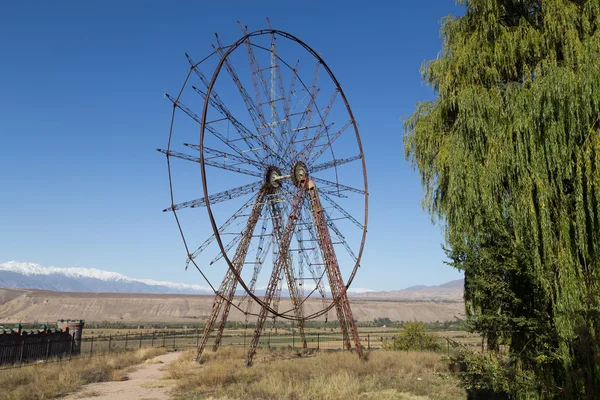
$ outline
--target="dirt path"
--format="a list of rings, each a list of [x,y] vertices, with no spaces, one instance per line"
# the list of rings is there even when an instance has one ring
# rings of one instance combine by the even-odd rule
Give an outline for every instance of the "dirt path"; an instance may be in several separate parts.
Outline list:
[[[82,388],[77,392],[66,397],[63,399],[70,400],[92,399],[95,400],[112,400],[116,399],[131,400],[166,400],[170,399],[169,393],[169,385],[168,381],[160,381],[165,366],[177,359],[183,353],[177,352],[172,352],[151,359],[157,363],[146,363],[142,364],[133,372],[127,374],[128,379],[124,381],[95,383],[87,385]]]

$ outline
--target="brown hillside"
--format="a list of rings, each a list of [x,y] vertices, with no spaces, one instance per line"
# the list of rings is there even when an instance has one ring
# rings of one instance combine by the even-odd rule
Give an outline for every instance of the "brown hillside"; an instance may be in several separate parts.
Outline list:
[[[59,292],[19,289],[0,289],[0,323],[19,321],[25,322],[40,321],[51,321],[63,318],[78,318],[90,321],[181,322],[198,322],[206,319],[212,307],[213,296],[201,295],[124,294],[120,293],[83,293]],[[451,320],[464,317],[464,307],[462,303],[406,302],[350,299],[355,318],[360,321],[364,321],[387,316],[392,320],[411,320],[415,319],[426,322]],[[322,309],[322,303],[317,300],[308,300],[305,304],[307,315]],[[233,321],[244,321],[243,313],[232,307],[229,318]],[[281,299],[280,310],[287,310],[291,308],[289,301]],[[335,318],[335,311],[330,311],[329,318]]]

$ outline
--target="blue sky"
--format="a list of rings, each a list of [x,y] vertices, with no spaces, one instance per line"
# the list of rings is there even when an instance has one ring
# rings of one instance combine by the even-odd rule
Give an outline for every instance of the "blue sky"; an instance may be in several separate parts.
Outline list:
[[[422,192],[418,175],[403,158],[401,117],[409,115],[418,101],[433,98],[433,92],[421,82],[419,68],[424,60],[435,58],[441,48],[440,19],[449,14],[461,14],[463,9],[449,0],[419,2],[373,1],[367,3],[310,1],[212,2],[11,2],[4,4],[0,19],[0,149],[0,261],[17,260],[61,267],[90,267],[119,272],[132,277],[203,284],[197,272],[183,270],[185,255],[173,216],[160,211],[170,204],[165,161],[154,149],[166,146],[172,107],[163,94],[177,92],[189,68],[184,53],[200,58],[208,53],[216,31],[226,44],[240,38],[238,19],[252,30],[266,28],[266,15],[275,27],[298,36],[323,56],[342,85],[360,128],[369,176],[370,221],[362,267],[353,286],[381,290],[391,290],[418,284],[439,284],[462,276],[443,263],[442,234],[420,207]]]

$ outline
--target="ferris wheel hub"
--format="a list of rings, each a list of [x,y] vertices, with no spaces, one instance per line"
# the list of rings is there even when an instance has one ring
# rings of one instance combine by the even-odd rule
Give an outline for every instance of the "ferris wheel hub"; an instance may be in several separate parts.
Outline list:
[[[280,187],[281,185],[281,180],[287,177],[289,177],[289,175],[285,176],[282,176],[280,171],[278,167],[273,166],[269,166],[266,171],[265,176],[265,182],[273,188],[276,189]]]
[[[309,175],[308,172],[308,168],[305,163],[301,161],[297,161],[292,167],[291,176],[293,182],[295,186],[299,187],[305,182]]]

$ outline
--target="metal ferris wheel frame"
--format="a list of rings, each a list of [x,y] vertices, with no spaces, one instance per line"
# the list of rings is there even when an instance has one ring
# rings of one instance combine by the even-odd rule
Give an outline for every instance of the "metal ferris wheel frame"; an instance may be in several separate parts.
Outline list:
[[[303,321],[313,319],[325,314],[336,306],[348,350],[350,345],[347,329],[340,313],[352,315],[348,303],[347,292],[359,268],[366,237],[368,218],[368,185],[364,155],[358,128],[351,109],[341,86],[325,61],[309,46],[298,38],[284,31],[273,29],[263,29],[248,33],[242,28],[245,34],[230,46],[222,46],[217,36],[218,46],[213,52],[199,62],[194,63],[188,58],[191,66],[181,89],[176,98],[168,97],[173,103],[173,113],[169,131],[169,138],[167,151],[159,150],[166,154],[167,158],[172,207],[166,210],[173,211],[185,246],[188,251],[188,262],[192,262],[216,294],[215,302],[227,304],[221,322],[223,327],[229,312],[229,306],[233,306],[244,312],[232,302],[235,290],[235,286],[238,282],[249,297],[262,308],[258,318],[264,320],[267,312],[274,316],[293,321],[299,321],[303,326]],[[304,177],[299,181],[294,183],[298,189],[298,193],[306,191],[309,196],[320,242],[321,250],[335,261],[337,267],[332,272],[326,267],[319,279],[319,283],[327,271],[332,291],[333,298],[330,304],[318,311],[308,315],[297,311],[317,288],[317,287],[298,304],[294,304],[294,308],[280,313],[277,306],[271,306],[272,297],[265,301],[257,296],[240,275],[241,265],[236,264],[236,259],[241,251],[242,262],[249,243],[240,243],[233,260],[226,254],[231,247],[224,245],[211,207],[211,203],[223,201],[223,197],[230,193],[218,193],[210,197],[208,187],[206,166],[210,165],[210,160],[205,157],[205,151],[212,151],[205,147],[205,132],[207,128],[207,115],[211,102],[213,89],[223,67],[228,61],[229,56],[244,43],[248,44],[250,38],[263,35],[279,36],[298,44],[312,55],[326,71],[341,97],[355,134],[356,142],[360,154],[352,159],[338,160],[334,159],[330,162],[315,166],[314,171],[333,167],[337,169],[338,164],[360,159],[362,164],[364,191],[364,220],[362,224],[348,214],[362,230],[360,245],[354,266],[345,284],[341,277],[329,235],[330,227],[336,230],[335,226],[328,226],[312,177],[305,171],[308,178]],[[228,267],[227,275],[220,289],[228,288],[217,291],[206,277],[190,252],[176,211],[177,207],[174,202],[173,184],[169,156],[191,159],[187,155],[177,154],[171,150],[171,142],[175,117],[175,111],[178,106],[200,123],[200,137],[199,146],[187,145],[196,148],[200,153],[199,158],[193,160],[200,164],[202,183],[203,199],[183,203],[179,205],[196,202],[190,207],[205,205],[214,234],[214,238]],[[204,82],[207,88],[204,94],[204,103],[201,115],[197,116],[180,104],[180,99],[191,75],[196,72],[199,65],[216,54],[221,57],[209,82]],[[287,248],[294,229],[293,223],[282,221],[279,226],[279,238],[284,244],[279,250],[277,265],[286,263],[278,259],[287,257]],[[262,184],[247,228],[253,232],[257,221],[252,219],[260,197],[265,195],[264,188],[272,177],[267,170],[265,178],[266,183]],[[256,184],[250,184],[234,189],[243,194],[248,193],[256,189]],[[298,200],[293,203],[289,218],[293,219],[301,206],[302,200]],[[355,340],[357,351],[362,356],[362,351],[352,319],[350,323]],[[324,128],[324,132],[330,141],[330,133],[320,110],[316,108]],[[275,52],[275,57],[297,75],[297,71]],[[275,174],[276,179],[289,178],[294,175],[293,171],[286,171],[292,174],[284,176]],[[215,350],[219,345],[222,332],[222,326],[214,346]],[[298,78],[311,97],[312,102],[316,93],[311,94],[305,84]],[[246,173],[251,172],[237,167],[238,172]],[[267,51],[273,51],[254,44],[252,45]],[[338,184],[337,185],[349,190],[353,188]],[[208,338],[206,331],[202,347]],[[261,332],[254,336],[257,342]],[[345,211],[334,205],[341,213]],[[327,181],[314,177],[316,181]],[[249,355],[249,365],[253,356]],[[290,297],[293,289],[290,285]],[[294,315],[289,315],[291,311],[295,311]],[[271,150],[272,154],[277,157],[276,153]],[[280,273],[274,269],[273,274]],[[275,207],[272,212],[275,218]],[[334,289],[334,281],[338,289]],[[347,311],[343,311],[343,307],[347,307]],[[249,314],[247,309],[245,315]],[[269,290],[276,290],[270,287]],[[233,286],[229,285],[233,281]]]
[[[203,148],[206,125],[206,118],[209,105],[210,94],[227,57],[248,39],[254,36],[271,34],[282,36],[299,44],[303,47],[321,63],[336,86],[350,116],[361,156],[365,191],[365,208],[362,238],[355,265],[340,296],[345,295],[353,280],[358,270],[363,251],[366,238],[368,218],[368,185],[365,160],[361,140],[354,116],[342,88],[329,67],[321,57],[309,46],[298,38],[284,31],[272,29],[256,30],[245,35],[228,48],[222,57],[214,72],[208,88],[201,117],[200,140],[200,148]],[[234,267],[228,256],[218,231],[218,227],[212,212],[209,196],[204,159],[204,153],[200,150],[200,162],[204,196],[209,219],[225,261],[228,265],[230,270],[240,284],[252,299],[262,307],[278,317],[288,319],[295,319],[277,311],[268,306],[248,288],[246,284]],[[304,318],[306,320],[317,318],[333,308],[339,299],[334,299],[327,308]],[[290,68],[293,68],[283,60],[278,59]]]

